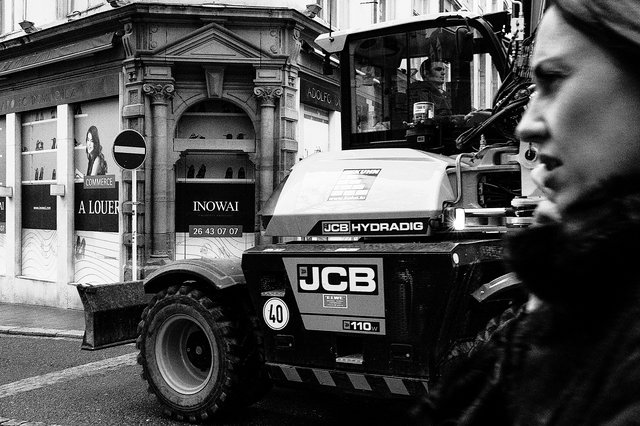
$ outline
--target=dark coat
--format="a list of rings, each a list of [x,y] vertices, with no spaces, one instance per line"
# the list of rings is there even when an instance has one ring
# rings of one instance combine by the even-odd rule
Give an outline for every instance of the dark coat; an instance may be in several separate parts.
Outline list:
[[[410,84],[409,95],[409,100],[411,104],[423,101],[432,102],[434,105],[434,113],[436,116],[451,115],[452,111],[451,102],[448,93],[436,85],[428,81],[418,81]]]
[[[455,372],[443,379],[439,389],[420,407],[421,425],[640,425],[640,276],[636,270],[640,262],[640,176],[613,180],[588,194],[567,211],[561,224],[549,224],[532,227],[513,236],[507,242],[510,264],[532,293],[542,300],[542,305],[530,313],[524,310],[495,333],[490,341],[461,363]]]

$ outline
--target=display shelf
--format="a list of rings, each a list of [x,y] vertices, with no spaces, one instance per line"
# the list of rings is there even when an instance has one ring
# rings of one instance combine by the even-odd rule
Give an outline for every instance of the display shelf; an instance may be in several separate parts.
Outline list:
[[[49,119],[45,119],[27,122],[22,123],[22,127],[34,125],[38,125],[50,123],[56,123],[57,119],[58,118],[51,118]]]
[[[255,180],[253,179],[219,178],[177,178],[175,182],[184,183],[221,183],[238,184],[255,183]]]
[[[186,112],[182,115],[185,116],[195,116],[218,117],[245,117],[248,116],[244,113],[236,113],[214,112]]]
[[[20,182],[24,185],[42,185],[46,184],[48,185],[55,184],[58,182],[55,180],[48,179],[44,179],[42,180],[24,180]]]
[[[42,150],[24,151],[21,153],[23,156],[28,155],[38,154],[56,153],[57,151],[57,149],[44,149]]]
[[[49,283],[54,283],[57,281],[55,280],[49,279],[41,277],[36,277],[25,275],[18,275],[15,277],[22,279],[33,281],[37,281]]]
[[[240,151],[250,153],[256,152],[256,146],[255,139],[206,139],[184,138],[174,138],[174,151],[181,152],[189,149],[194,150],[207,150],[230,151]]]

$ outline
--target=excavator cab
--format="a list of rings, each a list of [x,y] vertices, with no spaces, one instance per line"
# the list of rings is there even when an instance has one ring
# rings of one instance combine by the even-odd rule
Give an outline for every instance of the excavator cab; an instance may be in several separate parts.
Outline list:
[[[493,99],[489,94],[503,81],[507,71],[507,62],[504,48],[495,35],[496,30],[486,21],[474,19],[461,13],[432,20],[428,26],[398,25],[391,31],[385,28],[349,34],[341,41],[341,33],[335,33],[332,40],[319,38],[319,42],[327,51],[336,44],[345,43],[339,57],[343,68],[341,83],[350,90],[343,90],[343,149],[378,147],[408,147],[448,155],[460,152],[454,142],[458,135],[489,117]],[[489,141],[493,138],[498,139],[501,135],[485,134]]]

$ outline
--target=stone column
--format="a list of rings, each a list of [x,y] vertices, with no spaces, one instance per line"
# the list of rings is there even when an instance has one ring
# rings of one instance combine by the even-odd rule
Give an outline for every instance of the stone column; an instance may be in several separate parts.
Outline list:
[[[21,141],[22,133],[21,118],[19,114],[14,113],[6,114],[6,186],[13,188],[13,196],[6,198],[6,235],[5,246],[7,263],[6,268],[6,274],[12,282],[17,275],[22,275],[22,174]],[[0,293],[6,301],[5,295],[9,297],[5,289],[0,289]]]
[[[75,195],[74,138],[74,119],[72,107],[68,104],[57,105],[57,131],[56,135],[57,153],[57,175],[56,184],[64,188],[64,195],[57,197],[57,219],[58,255],[57,282],[65,284],[72,282],[75,274],[74,261],[74,228],[75,205],[74,201]],[[67,304],[64,299],[67,295],[67,291],[60,291],[58,305],[63,307]]]
[[[152,184],[151,182],[152,194],[145,194],[150,198],[146,201],[152,204],[153,217],[151,222],[152,228],[149,233],[152,238],[151,257],[170,258],[173,251],[171,247],[171,231],[169,224],[174,222],[169,216],[170,204],[174,200],[168,200],[169,186],[173,184],[172,175],[172,166],[169,162],[169,152],[171,145],[168,138],[167,131],[168,103],[173,98],[175,90],[173,83],[145,83],[142,90],[151,100],[151,108],[152,134],[147,136],[152,147],[152,158],[147,159],[146,166],[151,168]]]
[[[279,86],[259,86],[254,88],[254,93],[259,100],[260,108],[261,131],[260,137],[259,160],[257,165],[259,180],[259,208],[263,207],[271,194],[274,186],[274,176],[275,172],[274,167],[275,143],[274,133],[275,125],[275,102],[283,95],[283,89]]]

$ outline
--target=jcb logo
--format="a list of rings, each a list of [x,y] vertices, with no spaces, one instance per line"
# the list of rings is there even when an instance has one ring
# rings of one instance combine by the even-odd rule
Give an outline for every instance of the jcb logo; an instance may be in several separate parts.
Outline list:
[[[298,265],[298,288],[300,292],[313,292],[345,293],[356,294],[378,294],[378,274],[376,265],[360,265],[356,266],[346,265]]]
[[[322,227],[322,235],[333,234],[350,234],[350,222],[323,222]]]

